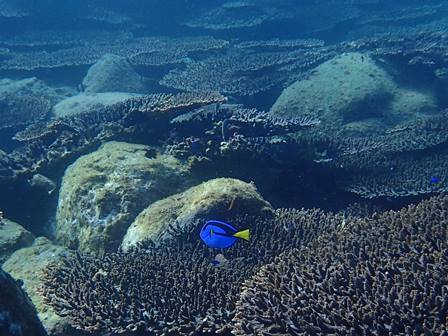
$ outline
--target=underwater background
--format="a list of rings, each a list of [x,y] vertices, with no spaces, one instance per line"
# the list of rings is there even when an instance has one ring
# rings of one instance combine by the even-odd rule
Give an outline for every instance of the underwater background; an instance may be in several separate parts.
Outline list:
[[[378,0],[64,0],[0,0],[0,336],[199,335],[448,335],[448,92],[448,1]]]

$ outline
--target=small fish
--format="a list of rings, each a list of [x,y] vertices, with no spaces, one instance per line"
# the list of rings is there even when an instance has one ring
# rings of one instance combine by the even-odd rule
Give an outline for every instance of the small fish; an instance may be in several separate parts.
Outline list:
[[[440,182],[440,178],[439,178],[435,176],[431,176],[430,179],[430,183],[435,184],[439,183]]]
[[[211,260],[212,265],[219,267],[225,267],[228,263],[228,261],[223,254],[217,254],[214,259]]]
[[[231,247],[238,239],[243,239],[248,241],[250,236],[249,229],[239,231],[231,224],[216,220],[210,220],[205,223],[200,232],[200,237],[207,246],[213,248],[219,248],[223,249]]]

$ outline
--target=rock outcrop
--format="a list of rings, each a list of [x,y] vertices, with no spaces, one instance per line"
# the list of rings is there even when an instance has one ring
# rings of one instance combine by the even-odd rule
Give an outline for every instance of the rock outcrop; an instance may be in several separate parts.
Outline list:
[[[49,240],[43,237],[38,237],[32,246],[20,249],[15,252],[7,259],[3,265],[3,269],[16,279],[23,281],[23,288],[29,296],[36,308],[39,317],[48,333],[52,336],[69,336],[74,335],[73,330],[66,321],[55,313],[52,308],[45,304],[42,297],[39,292],[42,285],[42,281],[41,274],[43,269],[47,267],[50,263],[56,262],[59,258],[70,253],[63,247],[52,244]],[[27,333],[24,335],[33,335]]]
[[[0,335],[5,336],[43,336],[47,335],[42,325],[37,316],[36,310],[26,294],[22,289],[19,282],[14,279],[0,267]]]
[[[395,85],[390,75],[376,64],[369,56],[358,53],[347,53],[338,56],[322,64],[313,70],[309,77],[303,80],[299,80],[284,90],[271,109],[272,113],[291,116],[310,115],[318,114],[323,120],[340,120],[347,121],[364,119],[371,115],[375,115],[391,98]]]
[[[30,246],[33,242],[34,238],[33,234],[28,231],[18,224],[12,221],[5,219],[0,225],[0,265],[13,253],[17,250],[21,248]]]
[[[126,58],[111,54],[107,54],[90,67],[83,81],[83,85],[85,93],[116,92],[147,93],[144,80],[133,68],[130,63]]]
[[[163,198],[184,190],[192,185],[188,167],[172,156],[158,154],[153,148],[143,145],[132,144],[117,142],[110,142],[105,144],[97,151],[80,158],[67,168],[62,181],[56,217],[56,235],[58,242],[70,248],[78,249],[83,252],[98,253],[105,251],[115,250],[119,245],[128,227],[139,213],[150,204]]]
[[[202,183],[187,190],[154,203],[141,212],[129,228],[123,240],[122,247],[125,251],[139,242],[150,239],[156,241],[165,235],[170,225],[176,224],[176,229],[182,230],[199,220],[214,219],[226,220],[228,218],[247,215],[254,216],[261,216],[272,210],[271,206],[258,192],[254,184],[228,178],[218,178]]]

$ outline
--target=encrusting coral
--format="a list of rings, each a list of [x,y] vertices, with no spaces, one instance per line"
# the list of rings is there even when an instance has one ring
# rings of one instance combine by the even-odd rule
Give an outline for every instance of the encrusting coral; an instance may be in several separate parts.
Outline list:
[[[100,258],[79,255],[51,266],[45,271],[42,291],[46,300],[58,314],[68,317],[74,327],[87,331],[120,333],[138,331],[152,332],[157,335],[188,335],[220,332],[229,333],[229,323],[234,314],[234,305],[240,292],[242,282],[256,272],[260,265],[272,261],[275,256],[286,250],[309,243],[323,232],[330,231],[341,222],[341,216],[328,215],[318,210],[294,210],[280,209],[270,218],[233,221],[239,227],[250,227],[253,232],[249,243],[240,242],[224,252],[226,260],[216,265],[212,262],[217,251],[207,249],[199,240],[197,224],[183,233],[172,227],[173,238],[160,244],[147,243],[126,253],[112,253]]]
[[[322,236],[307,247],[286,252],[264,267],[246,283],[237,303],[237,311],[233,324],[235,335],[421,335],[446,335],[446,326],[448,315],[448,255],[447,250],[448,196],[438,196],[395,212],[391,211],[361,219],[347,219],[340,229]]]

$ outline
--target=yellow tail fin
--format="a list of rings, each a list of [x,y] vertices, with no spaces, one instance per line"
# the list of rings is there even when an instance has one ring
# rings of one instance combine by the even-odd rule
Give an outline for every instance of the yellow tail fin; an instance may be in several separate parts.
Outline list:
[[[248,241],[250,237],[250,234],[249,229],[245,229],[247,230],[244,230],[237,232],[233,235],[233,237],[240,238],[245,240]]]

